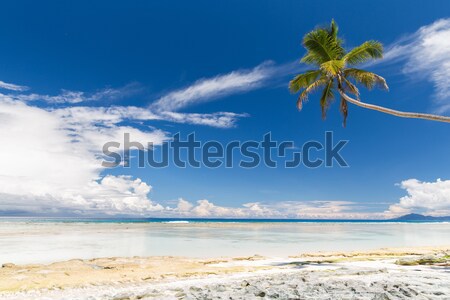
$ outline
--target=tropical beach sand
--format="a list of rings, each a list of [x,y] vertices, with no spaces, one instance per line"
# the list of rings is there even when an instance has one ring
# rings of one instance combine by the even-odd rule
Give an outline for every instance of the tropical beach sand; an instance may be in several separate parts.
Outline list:
[[[440,247],[425,247],[382,249],[373,251],[343,252],[322,252],[306,253],[283,258],[274,258],[258,256],[210,259],[200,259],[176,257],[128,257],[101,258],[84,260],[78,259],[48,264],[28,264],[22,265],[4,264],[0,270],[0,299],[259,299],[263,298],[270,299],[450,299],[450,245]]]

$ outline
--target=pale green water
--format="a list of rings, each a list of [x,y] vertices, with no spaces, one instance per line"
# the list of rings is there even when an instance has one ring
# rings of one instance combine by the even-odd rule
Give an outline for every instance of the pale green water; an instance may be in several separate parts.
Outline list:
[[[120,256],[141,256],[168,255],[198,257],[236,256],[256,254],[279,257],[298,254],[302,252],[319,251],[361,250],[388,247],[427,246],[450,245],[450,224],[446,223],[332,222],[302,222],[298,223],[286,222],[226,222],[213,222],[185,223],[181,224],[154,222],[149,223],[75,222],[64,223],[59,221],[35,222],[16,221],[12,222],[1,220],[0,225],[0,263],[10,262],[17,263],[44,263],[69,259]]]

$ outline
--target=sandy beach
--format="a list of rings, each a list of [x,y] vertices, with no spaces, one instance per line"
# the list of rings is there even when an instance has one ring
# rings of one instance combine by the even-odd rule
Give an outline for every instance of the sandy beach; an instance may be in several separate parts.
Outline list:
[[[305,253],[294,256],[279,258],[257,256],[210,259],[198,259],[178,257],[119,257],[84,260],[78,259],[48,264],[30,264],[24,265],[4,264],[0,270],[0,299],[198,299],[394,299],[448,299],[450,292],[450,245],[439,247],[425,247],[382,249],[371,251],[345,252],[325,252]]]

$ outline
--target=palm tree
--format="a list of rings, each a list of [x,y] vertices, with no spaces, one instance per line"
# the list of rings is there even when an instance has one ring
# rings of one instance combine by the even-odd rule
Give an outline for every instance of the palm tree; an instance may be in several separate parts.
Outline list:
[[[296,76],[289,84],[291,92],[296,93],[300,92],[297,103],[298,110],[301,110],[304,102],[307,101],[309,94],[320,88],[323,88],[320,100],[320,104],[322,109],[322,117],[325,118],[327,110],[335,96],[336,90],[340,96],[340,110],[344,117],[343,125],[345,126],[348,113],[347,102],[366,108],[401,117],[425,119],[450,123],[450,117],[419,113],[403,112],[361,102],[359,98],[360,93],[355,84],[360,84],[369,89],[377,87],[388,90],[388,87],[384,78],[374,73],[354,67],[357,65],[373,59],[380,59],[383,55],[383,47],[381,43],[377,41],[367,41],[347,52],[343,47],[343,41],[338,36],[338,25],[332,20],[330,26],[326,28],[318,28],[306,34],[303,39],[303,45],[307,52],[300,61],[304,63],[315,66],[316,69],[307,71]],[[348,94],[352,94],[356,99],[350,97]]]

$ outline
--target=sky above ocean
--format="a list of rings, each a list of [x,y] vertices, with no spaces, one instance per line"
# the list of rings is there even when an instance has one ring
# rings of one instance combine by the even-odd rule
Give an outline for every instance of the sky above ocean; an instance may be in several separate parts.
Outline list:
[[[220,2],[144,1],[50,1],[42,2],[17,0],[2,4],[0,23],[0,141],[0,215],[181,217],[366,218],[384,218],[414,212],[436,215],[450,215],[450,125],[441,123],[398,118],[353,106],[349,107],[347,126],[343,128],[338,101],[331,106],[326,120],[322,120],[318,95],[311,96],[300,113],[295,107],[296,97],[287,88],[290,78],[308,68],[298,62],[305,52],[301,44],[302,36],[319,25],[327,25],[334,17],[348,49],[370,39],[384,43],[385,59],[363,66],[386,78],[390,91],[360,89],[362,101],[401,110],[450,115],[450,25],[448,1],[381,1],[362,3],[358,1],[224,1]],[[349,167],[300,167],[293,168],[258,166],[254,168],[194,167],[139,168],[133,151],[129,167],[105,168],[101,166],[103,144],[110,141],[123,142],[123,133],[130,133],[131,140],[156,144],[155,151],[178,132],[184,139],[192,132],[200,142],[217,141],[224,145],[232,141],[261,141],[268,131],[276,141],[292,141],[296,148],[311,140],[323,142],[327,131],[333,132],[333,139],[349,141],[341,152]]]

